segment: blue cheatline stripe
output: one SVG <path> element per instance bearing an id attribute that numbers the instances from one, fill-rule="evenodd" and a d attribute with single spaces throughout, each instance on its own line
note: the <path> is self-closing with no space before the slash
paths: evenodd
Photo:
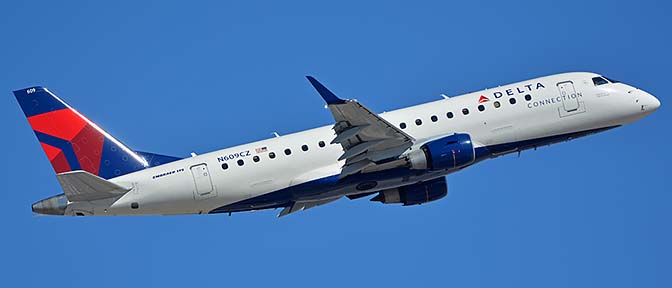
<path id="1" fill-rule="evenodd" d="M 47 134 L 36 131 L 34 131 L 39 141 L 62 150 L 67 160 L 71 170 L 80 170 L 81 168 L 79 162 L 70 142 Z"/>
<path id="2" fill-rule="evenodd" d="M 50 94 L 42 87 L 31 87 L 26 89 L 18 90 L 13 92 L 26 117 L 29 117 L 53 111 L 60 110 L 67 108 L 64 104 Z"/>

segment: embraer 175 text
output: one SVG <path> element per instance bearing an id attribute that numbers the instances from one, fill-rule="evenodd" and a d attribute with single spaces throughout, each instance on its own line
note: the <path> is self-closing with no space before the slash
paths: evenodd
<path id="1" fill-rule="evenodd" d="M 375 194 L 371 201 L 412 205 L 430 202 L 446 196 L 448 191 L 445 176 L 490 158 L 569 140 L 603 131 L 635 121 L 655 111 L 661 104 L 653 95 L 626 84 L 592 73 L 564 73 L 521 82 L 379 114 L 375 113 L 357 101 L 341 99 L 312 77 L 307 78 L 327 104 L 335 120 L 335 124 L 182 159 L 130 149 L 71 107 L 45 87 L 35 87 L 19 90 L 14 93 L 52 166 L 64 193 L 32 204 L 32 210 L 40 214 L 85 216 L 96 215 L 183 214 L 226 213 L 283 207 L 280 216 L 332 202 L 344 196 L 355 199 Z"/>

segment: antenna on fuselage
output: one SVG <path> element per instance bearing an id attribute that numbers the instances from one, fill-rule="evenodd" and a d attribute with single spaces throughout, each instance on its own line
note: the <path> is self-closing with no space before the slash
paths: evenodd
<path id="1" fill-rule="evenodd" d="M 277 138 L 278 138 L 281 136 L 276 132 L 271 133 Z"/>
<path id="2" fill-rule="evenodd" d="M 450 97 L 443 93 L 441 93 L 440 96 L 444 99 L 449 99 Z"/>

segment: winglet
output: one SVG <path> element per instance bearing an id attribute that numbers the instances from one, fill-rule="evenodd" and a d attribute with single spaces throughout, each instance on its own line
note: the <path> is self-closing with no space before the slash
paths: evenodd
<path id="1" fill-rule="evenodd" d="M 306 76 L 306 77 L 312 85 L 326 102 L 327 102 L 328 105 L 338 104 L 342 104 L 346 102 L 345 100 L 339 98 L 328 89 L 324 86 L 312 76 Z"/>

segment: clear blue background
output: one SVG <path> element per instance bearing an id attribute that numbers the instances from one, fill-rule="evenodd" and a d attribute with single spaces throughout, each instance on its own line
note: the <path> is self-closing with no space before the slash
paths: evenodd
<path id="1" fill-rule="evenodd" d="M 670 1 L 477 1 L 285 2 L 228 1 L 179 3 L 142 1 L 118 4 L 65 1 L 4 1 L 0 6 L 0 108 L 3 160 L 0 223 L 0 269 L 4 287 L 84 286 L 123 287 L 130 285 L 161 287 L 299 286 L 349 287 L 353 286 L 396 287 L 672 287 L 672 255 L 669 132 L 671 102 L 669 96 L 672 41 Z M 379 112 L 439 99 L 441 93 L 456 95 L 521 80 L 567 71 L 594 71 L 647 90 L 661 99 L 662 109 L 642 121 L 595 136 L 489 161 L 448 177 L 450 196 L 428 205 L 406 207 L 345 200 L 277 220 L 275 211 L 223 215 L 86 218 L 34 216 L 29 208 L 32 202 L 61 192 L 51 168 L 10 91 L 43 84 L 132 148 L 183 157 L 265 138 L 275 131 L 284 134 L 332 123 L 332 117 L 303 76 L 313 74 L 344 98 L 356 98 Z"/>

